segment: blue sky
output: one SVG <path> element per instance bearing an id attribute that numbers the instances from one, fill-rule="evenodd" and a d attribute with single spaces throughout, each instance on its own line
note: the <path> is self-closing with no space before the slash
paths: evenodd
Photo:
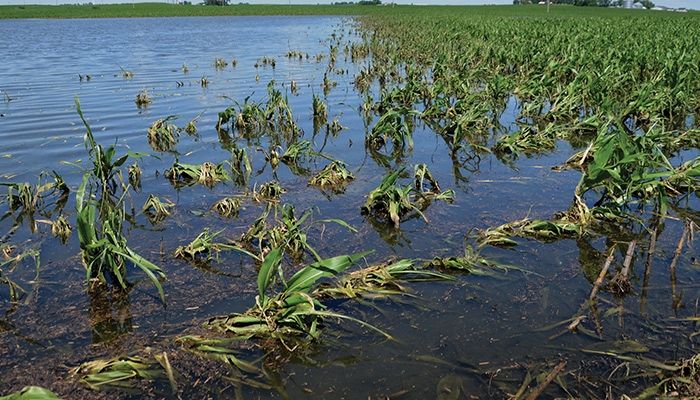
<path id="1" fill-rule="evenodd" d="M 512 4 L 512 0 L 392 0 L 397 3 L 410 4 L 412 3 L 419 4 Z M 682 7 L 700 9 L 700 0 L 657 0 L 653 1 L 658 5 L 662 5 L 672 7 Z M 55 4 L 57 0 L 0 0 L 0 4 Z M 288 4 L 290 0 L 240 0 L 251 3 L 274 4 Z M 329 3 L 338 0 L 291 0 L 292 3 L 316 4 L 319 3 Z M 131 0 L 92 0 L 95 3 L 111 3 L 126 2 L 131 3 Z M 90 0 L 58 0 L 58 3 L 81 2 L 90 1 Z M 162 0 L 149 0 L 152 1 L 164 1 Z M 134 0 L 139 3 L 142 0 Z M 235 4 L 238 0 L 232 0 Z"/>

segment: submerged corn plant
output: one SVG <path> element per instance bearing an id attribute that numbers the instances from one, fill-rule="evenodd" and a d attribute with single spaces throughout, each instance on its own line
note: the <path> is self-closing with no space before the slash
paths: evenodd
<path id="1" fill-rule="evenodd" d="M 152 149 L 159 152 L 171 151 L 178 142 L 179 131 L 177 126 L 169 122 L 177 118 L 172 115 L 162 119 L 157 120 L 147 129 L 147 139 L 149 144 Z"/>
<path id="2" fill-rule="evenodd" d="M 516 156 L 521 153 L 528 154 L 537 154 L 554 150 L 556 143 L 557 136 L 554 130 L 554 123 L 542 129 L 529 125 L 522 126 L 520 130 L 514 133 L 500 137 L 492 149 L 494 153 L 500 156 L 510 155 L 511 156 Z"/>
<path id="3" fill-rule="evenodd" d="M 6 245 L 1 247 L 0 248 L 0 284 L 7 286 L 9 294 L 10 301 L 15 302 L 19 299 L 24 291 L 19 284 L 15 283 L 9 276 L 14 270 L 18 266 L 22 264 L 25 259 L 32 259 L 35 265 L 36 272 L 38 277 L 41 262 L 39 251 L 31 249 L 15 254 L 16 248 L 13 246 Z"/>
<path id="4" fill-rule="evenodd" d="M 510 265 L 503 264 L 482 256 L 479 251 L 475 249 L 469 244 L 465 244 L 464 254 L 460 256 L 444 257 L 436 257 L 427 263 L 430 267 L 445 271 L 454 270 L 461 271 L 476 275 L 484 276 L 497 277 L 502 273 L 511 270 L 517 270 L 527 274 L 531 273 L 521 268 Z"/>
<path id="5" fill-rule="evenodd" d="M 92 390 L 101 390 L 111 388 L 133 388 L 137 380 L 150 381 L 168 377 L 174 383 L 174 375 L 166 354 L 162 357 L 149 358 L 138 356 L 125 356 L 108 359 L 100 359 L 86 362 L 70 370 L 70 375 Z"/>
<path id="6" fill-rule="evenodd" d="M 193 241 L 186 245 L 178 247 L 174 253 L 174 257 L 190 262 L 201 261 L 208 262 L 218 258 L 218 254 L 224 250 L 234 250 L 242 252 L 252 257 L 257 259 L 257 256 L 238 246 L 231 244 L 214 241 L 223 231 L 211 233 L 209 228 L 205 228 Z"/>
<path id="7" fill-rule="evenodd" d="M 309 180 L 309 184 L 323 188 L 329 188 L 335 192 L 339 193 L 343 191 L 345 186 L 355 178 L 342 161 L 334 160 L 315 175 Z"/>
<path id="8" fill-rule="evenodd" d="M 242 205 L 242 201 L 240 197 L 226 197 L 216 202 L 211 208 L 223 217 L 228 218 L 232 218 L 237 217 Z"/>
<path id="9" fill-rule="evenodd" d="M 389 261 L 373 265 L 341 275 L 336 281 L 321 285 L 314 291 L 314 295 L 321 297 L 340 298 L 373 298 L 407 294 L 411 292 L 403 283 L 408 281 L 441 280 L 451 280 L 450 276 L 418 266 L 413 260 L 401 260 Z"/>
<path id="10" fill-rule="evenodd" d="M 20 226 L 25 219 L 28 221 L 29 228 L 33 232 L 37 230 L 37 224 L 36 215 L 49 218 L 55 213 L 60 213 L 67 202 L 70 190 L 62 177 L 53 171 L 51 180 L 47 179 L 48 174 L 42 173 L 40 174 L 36 184 L 24 183 L 4 183 L 0 182 L 0 186 L 7 186 L 7 193 L 4 197 L 0 198 L 0 204 L 6 204 L 8 209 L 0 219 L 2 220 L 14 215 L 14 219 L 12 232 Z"/>
<path id="11" fill-rule="evenodd" d="M 262 202 L 278 202 L 280 199 L 282 194 L 286 193 L 286 189 L 283 188 L 279 183 L 275 181 L 267 182 L 259 186 L 256 185 L 253 189 L 252 197 L 255 201 Z"/>
<path id="12" fill-rule="evenodd" d="M 212 187 L 220 182 L 229 181 L 230 177 L 223 163 L 219 164 L 215 164 L 208 162 L 198 165 L 175 162 L 172 167 L 165 172 L 165 176 L 177 187 L 188 186 L 196 184 L 200 184 L 208 187 Z"/>
<path id="13" fill-rule="evenodd" d="M 151 194 L 147 199 L 143 206 L 141 210 L 144 215 L 146 215 L 149 220 L 152 224 L 156 224 L 161 222 L 170 215 L 170 209 L 174 207 L 175 204 L 168 200 L 164 202 L 157 197 Z"/>
<path id="14" fill-rule="evenodd" d="M 135 99 L 135 104 L 136 102 L 137 107 L 142 108 L 140 107 L 145 107 L 152 103 L 152 100 L 147 90 L 144 89 L 138 93 Z"/>
<path id="15" fill-rule="evenodd" d="M 231 150 L 231 169 L 234 181 L 241 185 L 246 185 L 253 171 L 252 165 L 246 149 L 234 146 Z"/>
<path id="16" fill-rule="evenodd" d="M 128 181 L 132 188 L 137 191 L 141 189 L 141 181 L 142 171 L 140 167 L 136 161 L 130 166 L 128 168 Z"/>
<path id="17" fill-rule="evenodd" d="M 314 94 L 312 98 L 312 107 L 313 117 L 325 121 L 328 116 L 327 106 L 325 102 L 318 96 Z"/>
<path id="18" fill-rule="evenodd" d="M 214 67 L 217 69 L 224 69 L 228 66 L 228 62 L 225 60 L 221 58 L 216 58 L 214 61 Z"/>
<path id="19" fill-rule="evenodd" d="M 583 228 L 580 224 L 570 221 L 565 217 L 552 220 L 543 220 L 526 218 L 501 225 L 496 227 L 492 227 L 480 232 L 477 237 L 480 246 L 492 245 L 499 246 L 507 246 L 518 244 L 511 238 L 516 237 L 531 238 L 541 240 L 556 240 L 567 237 L 574 237 L 583 234 Z"/>
<path id="20" fill-rule="evenodd" d="M 388 220 L 392 222 L 395 228 L 399 227 L 403 218 L 410 214 L 416 214 L 428 222 L 422 211 L 429 206 L 431 200 L 453 201 L 454 193 L 450 190 L 443 192 L 436 192 L 432 189 L 424 192 L 423 183 L 426 176 L 432 177 L 426 167 L 420 165 L 416 167 L 415 187 L 409 184 L 401 185 L 398 181 L 401 175 L 405 173 L 405 169 L 403 168 L 386 175 L 382 180 L 379 186 L 370 192 L 365 203 L 361 209 L 362 213 L 380 220 Z M 435 186 L 439 188 L 436 181 Z"/>
<path id="21" fill-rule="evenodd" d="M 390 335 L 360 320 L 330 311 L 314 295 L 313 290 L 319 280 L 340 274 L 367 254 L 344 255 L 318 261 L 303 268 L 288 279 L 281 279 L 279 289 L 274 283 L 276 276 L 283 273 L 280 267 L 284 253 L 279 247 L 270 251 L 263 261 L 258 277 L 258 293 L 254 306 L 244 312 L 211 319 L 207 324 L 209 328 L 226 333 L 242 339 L 257 339 L 277 341 L 291 350 L 301 342 L 318 338 L 327 319 L 351 320 L 391 339 Z"/>
<path id="22" fill-rule="evenodd" d="M 215 338 L 196 335 L 188 335 L 177 338 L 177 342 L 181 344 L 186 350 L 198 356 L 216 361 L 222 362 L 232 368 L 233 376 L 228 376 L 225 378 L 238 386 L 247 386 L 258 389 L 266 390 L 270 390 L 274 389 L 284 395 L 285 391 L 277 381 L 274 372 L 268 372 L 264 365 L 258 366 L 262 360 L 252 361 L 245 361 L 246 350 L 237 348 L 242 342 L 241 338 Z"/>
<path id="23" fill-rule="evenodd" d="M 108 284 L 108 278 L 116 282 L 120 288 L 125 289 L 129 286 L 127 279 L 127 266 L 133 265 L 142 271 L 158 290 L 161 300 L 165 302 L 164 294 L 160 280 L 166 276 L 159 267 L 144 258 L 130 248 L 124 235 L 122 225 L 125 219 L 123 196 L 114 204 L 104 198 L 98 200 L 94 198 L 91 187 L 86 176 L 76 194 L 76 223 L 82 259 L 86 269 L 86 278 L 89 283 L 95 280 L 102 284 Z"/>
<path id="24" fill-rule="evenodd" d="M 72 228 L 65 215 L 61 214 L 57 219 L 51 222 L 51 228 L 53 236 L 59 238 L 64 245 L 70 236 L 72 232 Z"/>
<path id="25" fill-rule="evenodd" d="M 308 240 L 307 233 L 312 227 L 318 224 L 334 223 L 347 229 L 352 232 L 357 232 L 354 228 L 341 219 L 334 219 L 310 220 L 313 214 L 312 210 L 307 210 L 297 218 L 293 205 L 284 204 L 278 207 L 272 206 L 274 212 L 270 214 L 270 207 L 266 208 L 261 215 L 240 238 L 238 242 L 241 246 L 249 249 L 259 254 L 259 260 L 273 248 L 280 248 L 284 250 L 295 259 L 301 259 L 306 252 L 310 253 L 315 259 L 320 260 L 320 256 Z"/>

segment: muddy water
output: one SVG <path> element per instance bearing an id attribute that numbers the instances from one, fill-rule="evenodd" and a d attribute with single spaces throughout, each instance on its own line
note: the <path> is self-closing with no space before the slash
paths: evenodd
<path id="1" fill-rule="evenodd" d="M 331 17 L 240 17 L 212 18 L 0 21 L 3 65 L 0 71 L 0 89 L 8 96 L 0 104 L 0 181 L 33 182 L 42 171 L 57 170 L 75 190 L 83 173 L 76 165 L 87 158 L 82 142 L 84 129 L 74 109 L 76 95 L 100 143 L 117 143 L 119 150 L 154 154 L 141 160 L 143 189 L 129 200 L 137 211 L 150 193 L 177 204 L 171 216 L 154 226 L 139 212 L 127 232 L 130 246 L 165 269 L 167 307 L 161 306 L 154 288 L 137 273 L 129 277 L 137 284 L 127 293 L 87 294 L 75 233 L 64 246 L 44 224 L 33 234 L 25 223 L 5 243 L 41 252 L 39 275 L 29 260 L 14 268 L 10 275 L 26 292 L 18 303 L 10 303 L 6 287 L 0 285 L 0 394 L 36 383 L 67 397 L 171 397 L 167 384 L 146 385 L 135 392 L 90 393 L 67 375 L 70 368 L 90 359 L 143 352 L 146 347 L 176 349 L 173 338 L 196 329 L 207 317 L 244 310 L 254 302 L 256 269 L 248 259 L 233 253 L 222 253 L 220 261 L 198 269 L 171 256 L 174 250 L 208 227 L 234 239 L 262 212 L 262 205 L 248 202 L 237 219 L 225 220 L 207 210 L 217 199 L 244 192 L 234 184 L 176 189 L 161 175 L 176 159 L 186 163 L 221 162 L 230 158 L 215 129 L 218 112 L 246 98 L 265 100 L 268 81 L 287 93 L 296 120 L 316 149 L 345 162 L 357 178 L 342 194 L 327 196 L 282 164 L 273 172 L 256 145 L 249 147 L 255 172 L 250 186 L 276 178 L 287 191 L 282 200 L 300 210 L 315 208 L 317 218 L 342 218 L 359 230 L 354 234 L 334 225 L 311 230 L 308 237 L 323 257 L 373 249 L 369 262 L 393 257 L 426 258 L 461 254 L 466 233 L 527 216 L 545 218 L 568 207 L 579 173 L 552 171 L 576 150 L 563 141 L 554 153 L 517 160 L 509 166 L 488 154 L 478 156 L 465 149 L 456 167 L 439 135 L 419 125 L 414 133 L 415 149 L 401 164 L 427 163 L 443 188 L 456 190 L 455 203 L 435 203 L 425 212 L 429 224 L 418 218 L 402 223 L 400 232 L 373 225 L 359 214 L 365 195 L 379 183 L 386 169 L 363 148 L 366 126 L 359 108 L 363 100 L 351 84 L 359 66 L 346 60 L 341 48 L 336 69 L 348 71 L 329 75 L 338 84 L 326 95 L 330 119 L 337 117 L 345 129 L 337 135 L 314 134 L 311 105 L 312 94 L 322 95 L 331 34 L 348 31 L 347 20 Z M 634 258 L 631 294 L 620 298 L 604 291 L 589 328 L 597 335 L 563 333 L 565 325 L 546 329 L 575 315 L 588 296 L 611 239 L 630 240 L 626 233 L 545 244 L 523 240 L 513 249 L 484 248 L 483 255 L 530 272 L 511 271 L 496 278 L 455 274 L 456 282 L 410 283 L 413 296 L 363 302 L 337 302 L 333 307 L 391 332 L 397 341 L 387 341 L 350 324 L 333 325 L 323 341 L 303 356 L 267 355 L 289 397 L 338 398 L 432 398 L 441 387 L 457 381 L 463 393 L 485 398 L 516 392 L 525 371 L 544 372 L 564 358 L 593 381 L 602 380 L 607 364 L 578 349 L 632 339 L 650 348 L 649 357 L 664 359 L 693 355 L 693 323 L 683 319 L 696 315 L 700 277 L 693 249 L 682 252 L 674 282 L 668 268 L 683 227 L 680 222 L 667 221 L 643 285 L 648 237 L 642 238 Z M 187 398 L 230 397 L 235 393 L 225 369 L 174 355 L 179 383 Z M 179 127 L 199 115 L 197 137 L 182 135 L 174 152 L 153 153 L 146 140 L 146 128 L 157 119 L 175 114 Z M 147 90 L 153 101 L 148 107 L 138 108 L 133 100 L 141 90 Z M 500 121 L 510 127 L 516 117 L 516 105 L 511 101 Z M 216 70 L 214 58 L 237 59 L 237 66 Z M 244 396 L 279 397 L 276 392 L 243 389 Z M 0 235 L 12 229 L 13 216 L 0 220 Z M 277 66 L 254 66 L 261 57 L 275 57 Z M 308 59 L 287 59 L 290 49 L 310 54 Z M 321 158 L 304 165 L 314 172 L 326 164 Z M 298 95 L 289 94 L 290 81 L 298 82 Z M 134 72 L 132 79 L 124 79 L 121 68 Z M 73 219 L 73 201 L 68 202 L 66 213 Z M 200 84 L 202 76 L 210 81 L 206 88 Z"/>

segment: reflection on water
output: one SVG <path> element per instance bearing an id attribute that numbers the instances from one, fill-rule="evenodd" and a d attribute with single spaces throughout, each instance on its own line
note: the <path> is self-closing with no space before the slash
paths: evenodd
<path id="1" fill-rule="evenodd" d="M 90 303 L 89 308 L 89 316 L 92 334 L 92 343 L 95 344 L 117 340 L 119 337 L 132 331 L 134 322 L 130 309 L 129 291 L 113 290 L 96 290 L 89 290 Z"/>

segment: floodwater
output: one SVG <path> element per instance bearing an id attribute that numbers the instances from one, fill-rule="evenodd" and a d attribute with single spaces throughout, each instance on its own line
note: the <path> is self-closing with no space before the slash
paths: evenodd
<path id="1" fill-rule="evenodd" d="M 183 398 L 230 398 L 236 394 L 225 366 L 181 356 L 175 338 L 196 330 L 210 317 L 243 311 L 255 303 L 257 270 L 250 258 L 226 251 L 212 265 L 197 268 L 172 256 L 176 247 L 187 243 L 206 227 L 231 239 L 241 235 L 265 207 L 248 200 L 238 218 L 225 219 L 208 210 L 216 200 L 245 192 L 243 188 L 227 182 L 210 189 L 199 185 L 175 189 L 162 174 L 176 160 L 186 163 L 221 162 L 231 159 L 215 128 L 218 112 L 244 99 L 265 100 L 269 81 L 288 96 L 294 117 L 314 149 L 346 163 L 356 178 L 343 193 L 328 195 L 307 184 L 309 176 L 298 175 L 281 163 L 275 172 L 265 161 L 266 142 L 248 144 L 254 171 L 249 187 L 276 179 L 287 189 L 281 200 L 301 210 L 315 209 L 314 219 L 341 218 L 359 230 L 356 234 L 332 224 L 310 230 L 309 241 L 323 257 L 373 250 L 369 263 L 396 257 L 423 259 L 462 254 L 467 233 L 526 217 L 547 218 L 568 207 L 580 174 L 575 171 L 557 172 L 551 168 L 561 164 L 577 149 L 562 141 L 554 153 L 520 158 L 508 166 L 490 154 L 477 155 L 467 149 L 452 160 L 442 139 L 424 125 L 415 127 L 415 149 L 397 164 L 427 163 L 443 189 L 456 191 L 454 203 L 435 202 L 425 212 L 428 223 L 418 218 L 403 222 L 399 231 L 370 223 L 359 213 L 367 193 L 378 185 L 387 170 L 364 149 L 366 126 L 360 107 L 364 98 L 353 87 L 354 76 L 367 60 L 354 64 L 339 50 L 336 68 L 328 77 L 338 84 L 324 96 L 322 87 L 332 33 L 341 31 L 351 41 L 351 20 L 332 17 L 231 17 L 207 18 L 1 21 L 0 118 L 0 182 L 35 182 L 41 171 L 58 171 L 75 191 L 87 156 L 83 143 L 84 128 L 73 105 L 76 95 L 99 143 L 117 144 L 118 150 L 151 153 L 138 161 L 143 170 L 142 189 L 127 201 L 137 212 L 126 233 L 130 246 L 165 270 L 166 308 L 159 302 L 155 288 L 141 275 L 132 271 L 129 278 L 137 284 L 128 292 L 88 293 L 75 232 L 64 246 L 43 223 L 34 234 L 25 223 L 11 236 L 14 217 L 0 219 L 0 235 L 8 245 L 41 251 L 41 267 L 38 273 L 30 259 L 15 267 L 9 276 L 26 291 L 17 303 L 10 302 L 6 286 L 0 286 L 0 395 L 28 385 L 42 385 L 67 398 L 103 397 L 174 397 L 166 382 L 137 385 L 135 391 L 90 392 L 68 374 L 70 369 L 88 360 L 166 349 L 171 355 Z M 454 282 L 418 282 L 409 284 L 413 297 L 331 303 L 332 309 L 363 319 L 395 336 L 390 342 L 349 322 L 331 323 L 322 340 L 305 354 L 288 357 L 267 352 L 269 364 L 290 398 L 434 398 L 447 387 L 458 387 L 463 398 L 501 398 L 516 391 L 528 369 L 533 375 L 548 371 L 562 359 L 591 382 L 603 383 L 610 371 L 602 357 L 579 351 L 588 347 L 599 349 L 621 340 L 634 340 L 651 349 L 645 356 L 663 361 L 693 355 L 695 317 L 700 297 L 700 273 L 693 248 L 683 250 L 673 278 L 668 269 L 684 224 L 670 219 L 662 232 L 644 285 L 647 238 L 641 239 L 633 260 L 631 294 L 621 297 L 601 292 L 595 322 L 585 323 L 594 336 L 566 331 L 566 324 L 547 328 L 575 316 L 588 297 L 611 240 L 629 241 L 629 233 L 550 243 L 521 240 L 516 248 L 485 248 L 481 254 L 531 272 L 510 271 L 495 278 L 456 273 Z M 174 114 L 179 127 L 197 116 L 198 136 L 181 135 L 174 152 L 153 152 L 146 139 L 146 130 L 155 120 Z M 336 135 L 314 134 L 311 105 L 313 93 L 327 100 L 330 120 L 336 117 L 346 129 Z M 154 226 L 138 211 L 150 193 L 176 203 L 171 216 Z M 513 127 L 518 105 L 512 100 L 499 120 L 506 128 Z M 279 392 L 242 387 L 243 397 L 280 397 Z M 139 109 L 133 99 L 146 89 L 153 102 Z M 319 171 L 327 162 L 322 157 L 304 164 L 311 171 Z M 292 49 L 310 54 L 308 59 L 286 58 Z M 215 58 L 238 62 L 217 71 Z M 263 56 L 276 59 L 275 68 L 257 63 Z M 546 396 L 567 395 L 555 383 Z M 64 211 L 74 221 L 72 196 Z M 612 269 L 622 268 L 623 247 Z M 122 68 L 134 72 L 131 80 L 122 77 Z M 293 80 L 299 87 L 295 95 L 288 90 Z"/>

